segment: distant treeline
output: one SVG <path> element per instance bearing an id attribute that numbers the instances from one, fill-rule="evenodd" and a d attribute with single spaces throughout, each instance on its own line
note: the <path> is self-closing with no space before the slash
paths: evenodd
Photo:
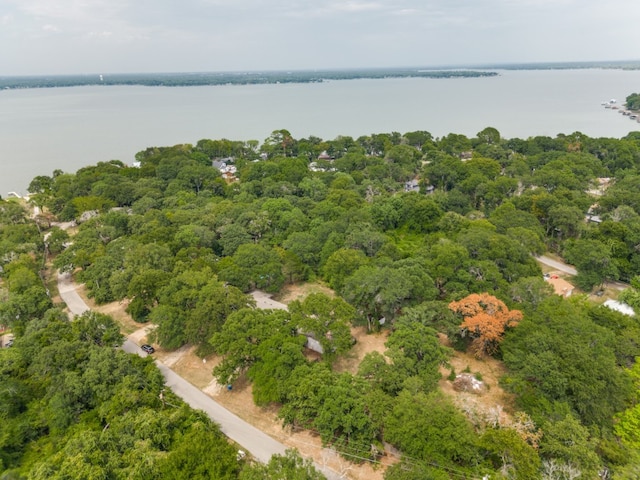
<path id="1" fill-rule="evenodd" d="M 640 69 L 640 61 L 635 60 L 633 61 L 602 61 L 580 62 L 556 62 L 534 63 L 493 64 L 489 64 L 477 65 L 476 68 L 483 69 L 518 70 L 555 70 L 578 69 L 610 69 L 633 70 Z"/>
<path id="2" fill-rule="evenodd" d="M 31 76 L 0 77 L 0 89 L 27 88 L 42 88 L 99 85 L 181 86 L 198 86 L 235 84 L 239 85 L 256 84 L 301 83 L 321 82 L 327 80 L 374 79 L 389 78 L 407 78 L 411 77 L 430 78 L 462 78 L 496 76 L 496 72 L 488 71 L 466 70 L 391 69 L 374 69 L 370 70 L 297 71 L 257 72 L 168 73 L 91 75 Z"/>

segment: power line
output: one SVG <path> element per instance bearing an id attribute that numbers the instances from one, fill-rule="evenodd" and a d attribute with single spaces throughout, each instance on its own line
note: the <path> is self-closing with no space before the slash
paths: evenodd
<path id="1" fill-rule="evenodd" d="M 403 454 L 400 455 L 394 452 L 385 452 L 385 455 L 391 456 L 412 466 L 416 466 L 421 464 L 426 465 L 443 470 L 452 475 L 458 478 L 470 480 L 478 480 L 478 477 L 474 477 L 463 471 L 448 466 L 444 466 L 437 463 L 426 460 L 420 459 Z M 392 466 L 394 463 L 386 463 L 380 460 L 376 460 L 340 450 L 332 444 L 330 449 L 336 453 L 343 456 L 352 458 L 373 464 L 377 464 L 386 467 Z M 307 432 L 322 436 L 317 430 L 311 429 L 307 429 L 294 425 L 290 425 L 293 431 Z M 365 448 L 363 444 L 359 444 L 356 442 L 349 442 L 349 444 L 360 448 L 353 448 L 357 452 L 371 452 L 370 446 Z M 317 448 L 317 445 L 306 442 L 300 440 L 296 440 L 297 443 Z M 332 440 L 338 442 L 343 439 L 333 434 Z"/>

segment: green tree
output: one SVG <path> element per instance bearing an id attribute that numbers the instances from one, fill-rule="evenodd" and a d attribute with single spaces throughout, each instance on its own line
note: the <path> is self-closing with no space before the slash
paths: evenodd
<path id="1" fill-rule="evenodd" d="M 137 322 L 142 322 L 146 320 L 153 307 L 155 307 L 159 301 L 159 295 L 161 288 L 165 286 L 170 280 L 168 272 L 156 269 L 149 269 L 137 272 L 129 281 L 126 294 L 131 300 L 126 310 Z M 114 289 L 114 278 L 112 275 L 111 282 L 111 288 Z"/>
<path id="2" fill-rule="evenodd" d="M 344 298 L 353 305 L 366 321 L 369 329 L 378 328 L 382 319 L 392 322 L 398 314 L 401 307 L 414 305 L 435 298 L 436 293 L 433 281 L 421 267 L 398 264 L 397 268 L 389 267 L 362 266 L 346 282 L 343 291 Z"/>
<path id="3" fill-rule="evenodd" d="M 406 316 L 402 316 L 396 321 L 394 330 L 385 344 L 388 348 L 386 355 L 393 361 L 393 369 L 399 372 L 402 377 L 406 378 L 414 376 L 420 380 L 424 392 L 428 392 L 434 389 L 441 376 L 439 370 L 440 366 L 446 362 L 448 357 L 448 351 L 440 343 L 435 330 Z"/>
<path id="4" fill-rule="evenodd" d="M 385 439 L 397 446 L 408 455 L 418 459 L 437 463 L 444 466 L 453 464 L 466 465 L 475 464 L 479 457 L 477 442 L 471 426 L 463 415 L 439 392 L 412 394 L 406 390 L 400 393 L 392 411 L 388 415 L 385 428 Z"/>
<path id="5" fill-rule="evenodd" d="M 270 136 L 266 139 L 261 147 L 261 150 L 271 155 L 281 155 L 285 157 L 294 155 L 296 150 L 296 141 L 288 130 L 284 129 L 274 130 Z"/>
<path id="6" fill-rule="evenodd" d="M 276 479 L 297 480 L 326 480 L 325 476 L 317 470 L 309 459 L 305 459 L 301 457 L 297 450 L 291 449 L 287 449 L 284 455 L 277 454 L 271 457 L 270 461 L 266 465 L 256 464 L 246 467 L 242 471 L 240 475 L 240 480 L 272 480 Z"/>
<path id="7" fill-rule="evenodd" d="M 15 224 L 24 223 L 27 217 L 27 213 L 24 207 L 17 202 L 12 200 L 2 200 L 0 197 L 0 224 L 6 225 L 11 224 Z"/>
<path id="8" fill-rule="evenodd" d="M 221 279 L 227 281 L 244 290 L 250 290 L 255 288 L 262 289 L 271 293 L 279 291 L 283 284 L 285 279 L 282 270 L 283 265 L 282 260 L 276 251 L 268 248 L 259 244 L 249 244 L 240 245 L 232 258 L 233 262 L 230 266 L 219 270 L 219 275 Z"/>
<path id="9" fill-rule="evenodd" d="M 480 440 L 480 445 L 489 453 L 489 458 L 493 464 L 494 468 L 498 469 L 504 478 L 511 478 L 521 480 L 525 480 L 537 478 L 541 462 L 536 450 L 522 439 L 518 432 L 512 429 L 496 428 L 485 431 Z"/>
<path id="10" fill-rule="evenodd" d="M 120 331 L 119 325 L 115 322 L 111 316 L 93 311 L 88 311 L 76 317 L 72 325 L 73 330 L 80 340 L 93 343 L 100 346 L 112 347 L 121 345 L 124 339 Z"/>
<path id="11" fill-rule="evenodd" d="M 510 290 L 510 296 L 511 300 L 525 307 L 530 307 L 535 308 L 545 300 L 554 294 L 553 286 L 543 278 L 537 277 L 529 277 L 521 278 L 511 285 Z"/>
<path id="12" fill-rule="evenodd" d="M 283 247 L 287 250 L 292 252 L 307 265 L 313 268 L 318 266 L 320 259 L 319 255 L 322 247 L 322 245 L 318 237 L 310 232 L 292 232 L 283 243 Z"/>
<path id="13" fill-rule="evenodd" d="M 318 431 L 324 444 L 331 445 L 350 459 L 354 455 L 363 458 L 372 458 L 375 452 L 372 447 L 376 441 L 378 434 L 368 410 L 366 399 L 368 384 L 363 378 L 355 377 L 348 373 L 336 374 L 322 364 L 316 364 L 300 366 L 292 374 L 286 401 L 279 414 L 285 425 L 304 426 L 311 427 Z"/>
<path id="14" fill-rule="evenodd" d="M 226 256 L 231 256 L 237 251 L 240 246 L 251 242 L 251 236 L 243 226 L 235 223 L 221 227 L 218 231 L 220 237 L 218 241 L 223 250 L 222 249 L 222 254 Z"/>
<path id="15" fill-rule="evenodd" d="M 578 207 L 567 205 L 559 205 L 550 208 L 548 214 L 548 234 L 565 239 L 578 236 L 579 228 L 584 220 L 584 214 Z"/>
<path id="16" fill-rule="evenodd" d="M 244 308 L 230 314 L 220 331 L 215 333 L 209 341 L 217 353 L 224 356 L 223 360 L 214 370 L 214 375 L 221 384 L 226 384 L 234 381 L 260 358 L 258 350 L 261 344 L 278 335 L 295 338 L 301 336 L 297 334 L 295 327 L 291 321 L 289 313 L 283 310 L 260 310 Z"/>
<path id="17" fill-rule="evenodd" d="M 632 307 L 638 312 L 640 311 L 640 276 L 636 276 L 631 279 L 631 287 L 627 288 L 621 292 L 619 296 L 619 300 L 628 304 Z"/>
<path id="18" fill-rule="evenodd" d="M 58 227 L 54 227 L 50 230 L 50 234 L 45 236 L 45 240 L 48 251 L 52 254 L 57 254 L 63 251 L 65 245 L 69 240 L 69 236 L 67 232 L 63 230 Z"/>
<path id="19" fill-rule="evenodd" d="M 389 358 L 378 352 L 374 351 L 366 354 L 360 363 L 358 370 L 358 375 L 366 380 L 375 390 L 379 390 L 390 396 L 395 396 L 402 390 L 404 382 L 406 379 L 406 373 L 392 365 Z"/>
<path id="20" fill-rule="evenodd" d="M 205 357 L 209 352 L 209 345 L 208 341 L 214 333 L 220 331 L 230 314 L 254 304 L 253 300 L 237 288 L 226 284 L 213 278 L 198 291 L 196 300 L 192 309 L 187 312 L 185 326 L 185 338 L 188 343 L 199 345 L 198 354 Z"/>
<path id="21" fill-rule="evenodd" d="M 329 360 L 345 353 L 351 348 L 351 335 L 350 326 L 355 317 L 355 309 L 340 298 L 331 298 L 321 293 L 312 293 L 302 301 L 296 300 L 288 305 L 292 320 L 305 334 L 309 334 L 319 342 L 323 351 L 323 358 Z"/>
<path id="22" fill-rule="evenodd" d="M 282 403 L 287 398 L 288 382 L 295 368 L 306 363 L 306 359 L 303 353 L 303 347 L 306 341 L 305 337 L 300 335 L 294 336 L 290 334 L 276 332 L 258 344 L 255 349 L 255 358 L 247 370 L 247 376 L 253 383 L 252 391 L 254 402 L 258 405 L 266 405 L 270 403 Z"/>
<path id="23" fill-rule="evenodd" d="M 637 399 L 633 405 L 617 415 L 614 430 L 617 436 L 627 445 L 637 451 L 640 451 L 640 404 Z M 636 389 L 640 392 L 640 357 L 637 357 L 635 363 L 628 371 Z"/>
<path id="24" fill-rule="evenodd" d="M 596 324 L 589 318 L 588 311 L 578 303 L 568 302 L 555 295 L 542 302 L 519 323 L 518 327 L 507 333 L 501 347 L 504 360 L 510 372 L 505 382 L 508 387 L 520 395 L 519 403 L 538 420 L 557 416 L 556 410 L 568 407 L 587 425 L 595 425 L 610 429 L 613 415 L 623 410 L 632 392 L 629 378 L 617 365 L 614 346 L 615 338 L 611 331 Z"/>
<path id="25" fill-rule="evenodd" d="M 568 415 L 563 419 L 556 422 L 549 422 L 543 426 L 544 435 L 540 444 L 540 453 L 543 457 L 577 469 L 581 473 L 579 478 L 584 479 L 593 478 L 597 475 L 600 465 L 600 461 L 594 450 L 595 444 L 588 431 L 575 417 Z"/>
<path id="26" fill-rule="evenodd" d="M 481 142 L 487 144 L 499 144 L 501 140 L 500 132 L 495 128 L 491 127 L 487 127 L 482 130 L 476 134 L 477 139 Z"/>
<path id="27" fill-rule="evenodd" d="M 459 155 L 464 152 L 472 150 L 472 146 L 471 141 L 464 135 L 451 133 L 441 138 L 438 144 L 438 148 L 450 155 Z"/>
<path id="28" fill-rule="evenodd" d="M 467 173 L 464 163 L 458 158 L 438 152 L 436 156 L 430 160 L 430 163 L 425 166 L 423 170 L 426 177 L 432 185 L 445 191 L 449 191 L 466 177 Z"/>
<path id="29" fill-rule="evenodd" d="M 422 462 L 411 459 L 404 459 L 397 463 L 393 464 L 384 472 L 384 480 L 449 480 L 450 476 L 443 470 L 432 467 L 426 462 Z"/>
<path id="30" fill-rule="evenodd" d="M 235 458 L 236 452 L 233 446 L 227 443 L 220 432 L 208 422 L 194 423 L 182 438 L 178 445 L 168 453 L 168 455 L 157 462 L 157 470 L 163 478 L 178 480 L 184 478 L 188 474 L 189 478 L 203 480 L 211 479 L 230 480 L 237 479 L 240 467 Z"/>
<path id="31" fill-rule="evenodd" d="M 427 144 L 433 148 L 433 137 L 431 133 L 427 131 L 411 131 L 413 132 L 408 132 L 403 135 L 404 140 L 406 140 L 407 144 L 415 148 L 424 150 L 424 145 Z"/>
<path id="32" fill-rule="evenodd" d="M 567 262 L 576 266 L 578 274 L 575 278 L 576 284 L 582 288 L 588 290 L 595 286 L 600 285 L 604 282 L 618 279 L 619 275 L 618 269 L 613 261 L 609 247 L 605 244 L 597 240 L 585 239 L 578 239 L 565 244 L 563 254 Z"/>

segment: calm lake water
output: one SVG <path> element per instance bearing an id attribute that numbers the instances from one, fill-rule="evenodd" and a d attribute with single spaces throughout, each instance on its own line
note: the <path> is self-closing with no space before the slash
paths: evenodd
<path id="1" fill-rule="evenodd" d="M 315 84 L 187 87 L 82 87 L 0 91 L 0 196 L 12 190 L 22 193 L 35 175 L 50 175 L 55 168 L 71 173 L 83 166 L 112 159 L 132 163 L 135 153 L 148 147 L 197 142 L 201 138 L 264 141 L 273 130 L 287 128 L 296 139 L 313 135 L 330 140 L 339 135 L 359 136 L 377 133 L 426 130 L 439 137 L 453 132 L 473 137 L 486 126 L 496 127 L 505 138 L 565 134 L 579 131 L 589 136 L 619 138 L 634 130 L 640 130 L 640 124 L 601 106 L 600 102 L 615 98 L 622 104 L 626 96 L 640 90 L 640 71 L 590 70 L 501 71 L 498 77 L 458 79 L 397 79 L 333 81 Z"/>

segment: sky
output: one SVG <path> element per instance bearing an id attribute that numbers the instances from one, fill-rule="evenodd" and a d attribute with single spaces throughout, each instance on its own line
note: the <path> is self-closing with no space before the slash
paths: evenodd
<path id="1" fill-rule="evenodd" d="M 113 73 L 244 71 L 385 67 L 426 67 L 541 62 L 639 60 L 640 4 L 638 0 L 127 0 L 0 0 L 0 75 L 92 74 Z"/>

